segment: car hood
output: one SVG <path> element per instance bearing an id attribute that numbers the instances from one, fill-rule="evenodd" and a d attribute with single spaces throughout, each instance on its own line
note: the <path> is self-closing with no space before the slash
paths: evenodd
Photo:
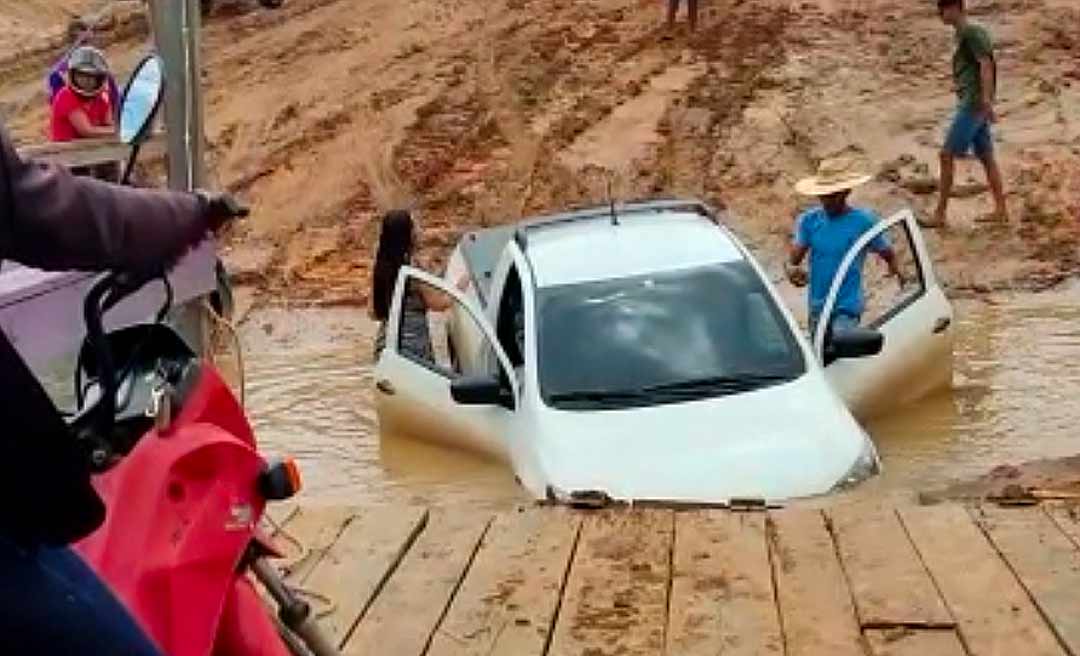
<path id="1" fill-rule="evenodd" d="M 724 503 L 738 497 L 772 501 L 827 493 L 845 476 L 868 447 L 869 439 L 818 372 L 811 372 L 792 382 L 735 395 L 651 407 L 600 411 L 563 411 L 545 408 L 535 449 L 544 476 L 555 494 L 563 499 L 573 493 L 593 493 L 619 500 Z"/>

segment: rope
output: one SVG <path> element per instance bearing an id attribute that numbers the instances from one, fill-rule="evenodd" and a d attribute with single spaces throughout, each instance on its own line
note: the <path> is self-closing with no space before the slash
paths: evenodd
<path id="1" fill-rule="evenodd" d="M 219 314 L 206 299 L 203 299 L 203 306 L 207 312 L 219 326 L 224 328 L 225 330 L 233 339 L 236 355 L 239 379 L 239 389 L 240 403 L 241 407 L 246 409 L 246 377 L 244 365 L 243 352 L 242 344 L 237 330 L 234 324 Z M 211 360 L 215 361 L 212 350 L 211 352 Z"/>
<path id="2" fill-rule="evenodd" d="M 285 576 L 295 571 L 306 562 L 315 554 L 315 550 L 310 549 L 272 517 L 265 513 L 262 519 L 266 521 L 273 530 L 272 534 L 275 539 L 280 536 L 297 548 L 300 553 L 297 557 L 290 561 L 285 561 L 279 568 Z M 337 609 L 337 603 L 329 596 L 299 585 L 286 584 L 290 591 L 297 595 L 319 602 L 322 608 L 315 612 L 316 619 L 321 619 L 334 613 Z"/>

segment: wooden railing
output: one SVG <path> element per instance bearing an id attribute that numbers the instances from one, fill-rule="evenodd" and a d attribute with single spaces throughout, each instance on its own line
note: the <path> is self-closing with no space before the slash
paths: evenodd
<path id="1" fill-rule="evenodd" d="M 17 149 L 23 158 L 57 163 L 70 167 L 87 166 L 110 162 L 127 160 L 131 147 L 114 138 L 86 139 L 67 142 L 53 142 L 31 145 Z M 165 154 L 166 142 L 164 132 L 156 132 L 143 143 L 143 157 L 151 157 Z"/>

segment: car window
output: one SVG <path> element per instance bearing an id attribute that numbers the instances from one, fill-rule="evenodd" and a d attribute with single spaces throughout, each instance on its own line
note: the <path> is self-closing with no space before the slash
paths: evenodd
<path id="1" fill-rule="evenodd" d="M 866 260 L 863 279 L 865 306 L 862 323 L 871 327 L 879 327 L 921 296 L 926 290 L 925 278 L 915 251 L 914 242 L 908 226 L 905 222 L 901 222 L 887 229 L 884 234 L 896 256 L 899 267 L 905 278 L 903 288 L 899 285 L 897 279 L 891 275 L 885 262 L 879 257 L 872 255 Z"/>
<path id="2" fill-rule="evenodd" d="M 507 279 L 499 306 L 496 328 L 496 332 L 501 346 L 513 366 L 518 367 L 524 363 L 524 314 L 523 295 L 520 278 L 515 267 L 511 267 L 507 275 Z"/>
<path id="3" fill-rule="evenodd" d="M 398 331 L 397 352 L 408 359 L 448 378 L 492 374 L 501 370 L 494 352 L 473 315 L 456 300 L 436 287 L 411 277 L 407 283 L 405 296 L 402 300 Z M 440 311 L 430 311 L 427 304 L 431 298 L 443 304 L 446 308 L 434 308 Z"/>
<path id="4" fill-rule="evenodd" d="M 539 325 L 539 370 L 541 394 L 549 404 L 560 408 L 559 400 L 578 393 L 595 395 L 598 403 L 608 407 L 612 402 L 598 398 L 608 393 L 627 393 L 706 379 L 789 380 L 805 372 L 805 363 L 793 333 L 755 270 L 745 261 L 620 279 L 542 288 L 538 291 Z M 695 389 L 702 396 L 754 389 L 755 384 Z M 628 404 L 656 403 L 684 398 L 632 397 L 623 395 Z M 583 408 L 582 398 L 575 398 L 570 405 Z"/>

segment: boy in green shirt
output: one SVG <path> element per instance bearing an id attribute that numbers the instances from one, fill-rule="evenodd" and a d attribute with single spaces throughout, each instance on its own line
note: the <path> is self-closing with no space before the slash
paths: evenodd
<path id="1" fill-rule="evenodd" d="M 996 66 L 991 38 L 985 29 L 968 21 L 963 0 L 937 0 L 941 20 L 955 29 L 957 46 L 953 58 L 953 77 L 958 100 L 957 110 L 947 134 L 941 154 L 940 198 L 933 221 L 924 223 L 925 227 L 944 227 L 946 219 L 948 202 L 952 191 L 956 157 L 962 157 L 973 151 L 984 166 L 995 204 L 994 220 L 1008 220 L 1001 172 L 994 156 L 990 124 L 996 121 L 993 105 L 996 83 Z"/>

